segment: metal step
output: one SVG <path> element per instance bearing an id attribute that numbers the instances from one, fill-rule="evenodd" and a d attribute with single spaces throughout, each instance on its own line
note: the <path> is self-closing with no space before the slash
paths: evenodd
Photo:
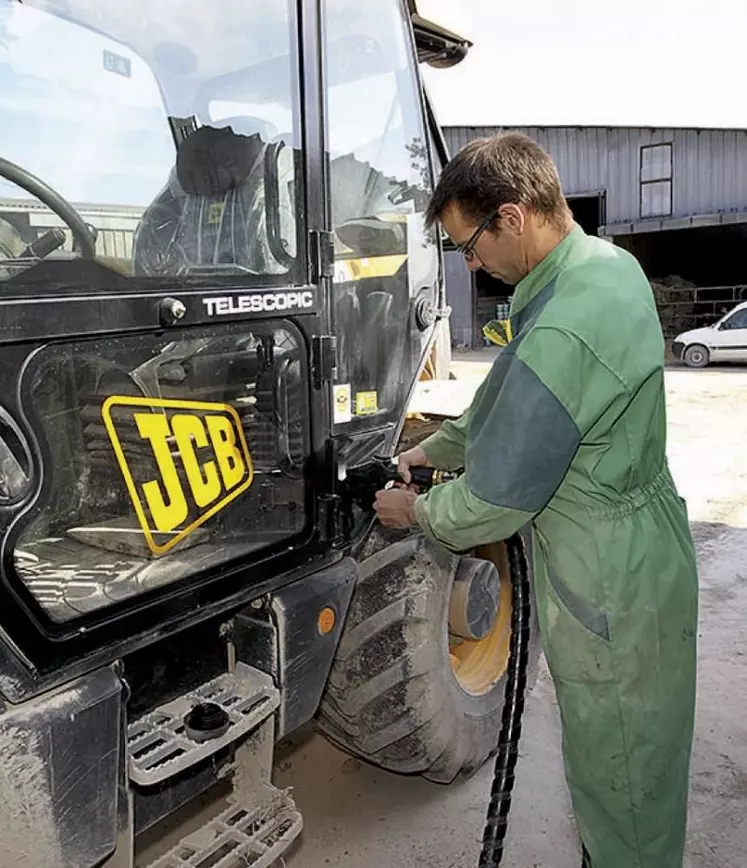
<path id="1" fill-rule="evenodd" d="M 151 786 L 165 780 L 215 753 L 254 729 L 278 708 L 280 697 L 269 675 L 238 662 L 234 673 L 226 673 L 148 714 L 128 726 L 129 777 L 133 782 L 142 786 Z M 230 720 L 228 729 L 222 736 L 203 742 L 194 741 L 185 733 L 184 718 L 197 705 L 206 702 L 214 703 L 224 709 Z"/>
<path id="2" fill-rule="evenodd" d="M 302 819 L 291 797 L 283 792 L 277 791 L 270 801 L 249 809 L 229 798 L 230 807 L 196 832 L 186 837 L 169 852 L 151 864 L 147 868 L 268 868 L 283 855 L 302 830 Z"/>

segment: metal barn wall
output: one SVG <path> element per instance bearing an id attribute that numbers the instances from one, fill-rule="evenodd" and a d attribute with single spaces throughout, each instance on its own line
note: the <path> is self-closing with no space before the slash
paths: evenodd
<path id="1" fill-rule="evenodd" d="M 101 205 L 81 203 L 72 204 L 85 221 L 97 229 L 96 252 L 99 256 L 130 260 L 132 256 L 134 234 L 144 209 L 130 206 Z M 65 232 L 67 239 L 63 249 L 72 250 L 73 244 L 72 231 L 59 216 L 51 212 L 36 199 L 22 199 L 2 198 L 0 202 L 0 217 L 4 217 L 12 222 L 14 217 L 21 220 L 23 226 L 36 230 L 38 235 L 52 228 L 62 228 Z"/>
<path id="2" fill-rule="evenodd" d="M 468 347 L 472 345 L 474 328 L 473 321 L 474 312 L 473 307 L 472 276 L 461 253 L 446 250 L 444 254 L 444 279 L 446 291 L 446 303 L 451 307 L 450 326 L 452 344 L 459 347 Z"/>
<path id="3" fill-rule="evenodd" d="M 686 217 L 723 212 L 743 211 L 747 209 L 747 130 L 690 130 L 619 128 L 518 128 L 540 143 L 553 157 L 558 165 L 565 192 L 570 195 L 605 190 L 607 194 L 606 224 L 640 222 L 640 147 L 649 144 L 672 143 L 673 164 L 672 217 Z M 492 135 L 504 128 L 488 127 L 446 127 L 443 132 L 452 155 L 473 138 Z"/>

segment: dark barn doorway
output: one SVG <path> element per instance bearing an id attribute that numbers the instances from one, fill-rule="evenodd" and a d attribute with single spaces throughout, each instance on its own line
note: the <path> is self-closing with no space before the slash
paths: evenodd
<path id="1" fill-rule="evenodd" d="M 606 225 L 606 192 L 597 192 L 587 194 L 570 195 L 566 197 L 575 220 L 588 235 L 598 235 L 600 226 Z"/>

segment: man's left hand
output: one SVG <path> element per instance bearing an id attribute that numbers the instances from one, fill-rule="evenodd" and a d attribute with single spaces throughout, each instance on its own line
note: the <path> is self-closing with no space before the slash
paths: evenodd
<path id="1" fill-rule="evenodd" d="M 395 488 L 377 492 L 374 507 L 380 521 L 385 527 L 398 528 L 408 528 L 415 524 L 414 511 L 414 504 L 418 495 L 413 491 L 403 488 Z"/>

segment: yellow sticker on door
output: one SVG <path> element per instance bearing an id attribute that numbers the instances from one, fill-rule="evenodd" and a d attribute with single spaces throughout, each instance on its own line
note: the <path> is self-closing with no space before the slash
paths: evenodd
<path id="1" fill-rule="evenodd" d="M 253 480 L 253 468 L 238 412 L 227 404 L 113 396 L 103 404 L 102 417 L 147 544 L 153 554 L 162 555 L 249 488 Z M 156 535 L 167 538 L 159 542 Z"/>
<path id="2" fill-rule="evenodd" d="M 378 410 L 378 397 L 376 391 L 356 392 L 355 409 L 356 415 L 362 416 L 375 414 Z"/>

